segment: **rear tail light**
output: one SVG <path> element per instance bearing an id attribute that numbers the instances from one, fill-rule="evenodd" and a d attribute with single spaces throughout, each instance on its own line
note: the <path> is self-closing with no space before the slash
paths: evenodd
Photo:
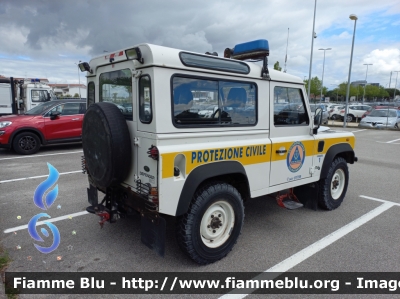
<path id="1" fill-rule="evenodd" d="M 148 157 L 149 157 L 153 159 L 158 161 L 159 157 L 159 152 L 157 147 L 152 145 L 149 149 L 149 151 L 147 151 Z"/>
<path id="2" fill-rule="evenodd" d="M 344 113 L 345 111 L 346 110 L 341 110 L 340 113 Z"/>

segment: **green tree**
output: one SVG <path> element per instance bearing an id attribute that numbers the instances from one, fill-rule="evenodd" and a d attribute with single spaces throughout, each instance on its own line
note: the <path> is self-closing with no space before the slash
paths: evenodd
<path id="1" fill-rule="evenodd" d="M 78 98 L 79 98 L 79 94 L 77 93 L 75 93 L 73 97 Z"/>
<path id="2" fill-rule="evenodd" d="M 321 94 L 322 81 L 318 79 L 317 75 L 316 77 L 311 78 L 310 97 L 312 99 L 315 101 L 317 96 Z M 307 92 L 308 90 L 308 88 L 309 80 L 305 80 L 305 88 Z M 323 89 L 323 93 L 324 95 L 327 91 L 327 89 L 325 86 Z"/>
<path id="3" fill-rule="evenodd" d="M 279 61 L 277 61 L 274 65 L 274 70 L 276 70 L 281 71 L 282 69 L 279 65 Z"/>

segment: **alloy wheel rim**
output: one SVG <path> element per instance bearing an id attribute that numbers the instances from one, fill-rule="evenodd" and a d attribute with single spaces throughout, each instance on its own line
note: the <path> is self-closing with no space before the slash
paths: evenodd
<path id="1" fill-rule="evenodd" d="M 34 149 L 36 146 L 36 141 L 33 137 L 29 136 L 24 136 L 26 137 L 21 138 L 19 142 L 19 145 L 22 150 L 27 151 Z"/>

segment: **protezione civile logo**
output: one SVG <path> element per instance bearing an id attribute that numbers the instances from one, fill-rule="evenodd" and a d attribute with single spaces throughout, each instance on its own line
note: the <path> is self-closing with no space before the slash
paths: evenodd
<path id="1" fill-rule="evenodd" d="M 35 191 L 33 198 L 34 204 L 39 208 L 43 210 L 48 210 L 55 201 L 57 197 L 58 193 L 58 184 L 44 196 L 47 190 L 49 190 L 53 184 L 57 182 L 59 177 L 59 173 L 56 168 L 49 163 L 47 164 L 49 171 L 49 175 L 47 179 L 43 182 L 39 184 Z M 34 245 L 39 251 L 46 254 L 56 250 L 60 243 L 60 234 L 58 228 L 54 224 L 45 221 L 44 224 L 48 226 L 52 234 L 54 239 L 52 245 L 49 247 L 43 247 L 39 245 L 35 244 Z M 36 224 L 41 217 L 52 218 L 46 213 L 39 213 L 31 218 L 28 224 L 28 231 L 31 237 L 35 240 L 39 242 L 45 242 L 39 235 L 36 230 Z M 45 228 L 41 228 L 41 232 L 45 237 L 49 237 L 49 231 Z"/>

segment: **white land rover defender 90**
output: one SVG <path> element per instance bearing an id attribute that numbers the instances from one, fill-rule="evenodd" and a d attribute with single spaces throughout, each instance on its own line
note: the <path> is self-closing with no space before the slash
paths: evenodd
<path id="1" fill-rule="evenodd" d="M 212 263 L 226 256 L 238 240 L 244 221 L 244 200 L 274 193 L 280 206 L 291 209 L 304 206 L 316 209 L 317 205 L 329 210 L 339 207 L 346 193 L 349 180 L 348 164 L 357 161 L 354 152 L 355 139 L 353 133 L 319 129 L 321 121 L 321 108 L 312 115 L 302 79 L 268 68 L 269 45 L 267 40 L 257 40 L 226 49 L 222 58 L 213 53 L 202 54 L 148 44 L 142 44 L 94 58 L 88 63 L 80 63 L 80 69 L 87 72 L 87 100 L 88 108 L 84 118 L 82 136 L 84 154 L 82 164 L 89 181 L 87 211 L 99 215 L 101 227 L 105 222 L 115 222 L 121 215 L 139 212 L 141 216 L 142 242 L 164 256 L 166 223 L 162 215 L 175 216 L 177 241 L 182 249 L 191 259 L 200 264 Z M 105 194 L 104 199 L 98 200 L 98 191 Z M 262 60 L 261 65 L 245 60 Z"/>

